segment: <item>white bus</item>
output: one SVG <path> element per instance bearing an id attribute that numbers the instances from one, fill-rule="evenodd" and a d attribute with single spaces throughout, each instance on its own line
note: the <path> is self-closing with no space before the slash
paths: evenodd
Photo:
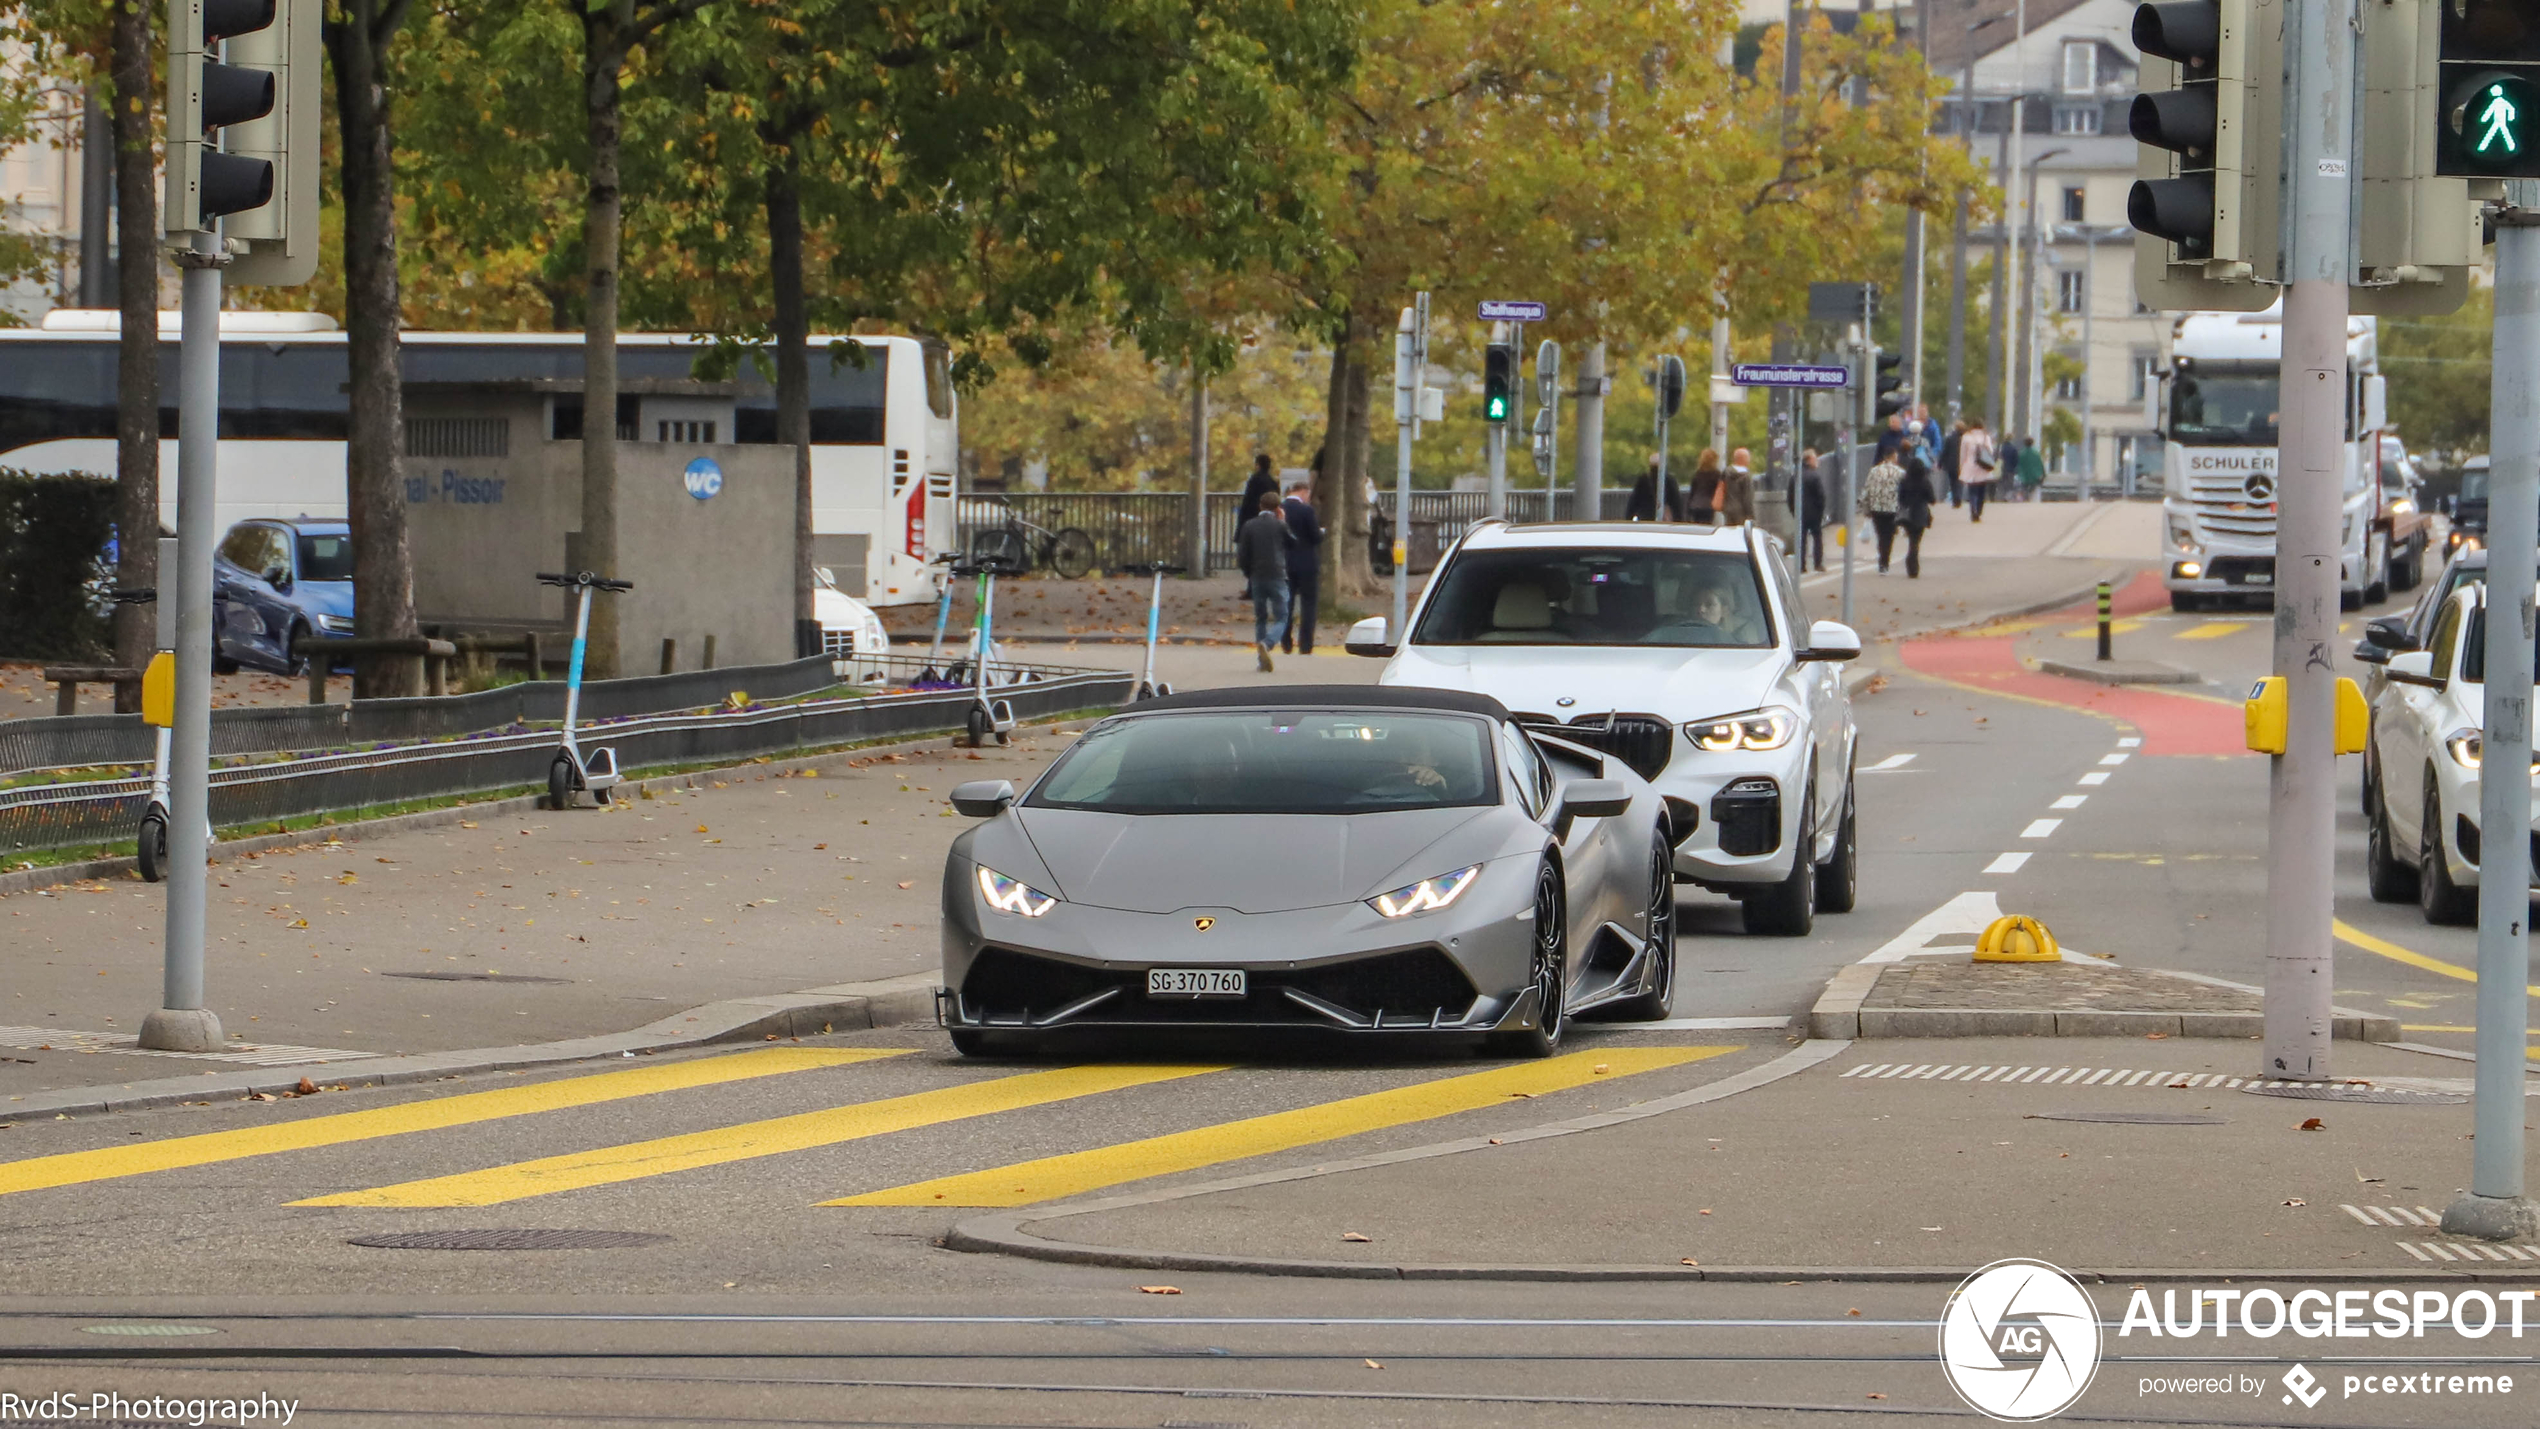
<path id="1" fill-rule="evenodd" d="M 834 572 L 839 588 L 876 606 L 934 601 L 941 568 L 929 564 L 954 548 L 957 405 L 943 348 L 896 336 L 853 338 L 866 355 L 862 367 L 830 359 L 828 338 L 815 338 L 810 358 L 815 558 Z M 224 312 L 217 528 L 251 517 L 346 516 L 347 363 L 344 334 L 323 314 Z M 57 309 L 36 329 L 0 329 L 0 468 L 114 475 L 118 314 Z M 704 340 L 682 335 L 630 334 L 620 337 L 620 437 L 670 441 L 775 443 L 774 386 L 749 364 L 714 396 L 648 395 L 689 377 Z M 465 383 L 579 382 L 584 366 L 580 333 L 407 333 L 403 335 L 404 378 L 445 392 Z M 175 527 L 177 314 L 160 314 L 161 522 Z M 577 439 L 582 422 L 581 397 L 562 393 L 549 401 L 549 438 Z"/>

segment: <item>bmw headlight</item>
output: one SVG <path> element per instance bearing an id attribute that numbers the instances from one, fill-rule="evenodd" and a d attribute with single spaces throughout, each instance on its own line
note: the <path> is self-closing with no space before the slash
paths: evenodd
<path id="1" fill-rule="evenodd" d="M 2481 730 L 2465 727 L 2446 738 L 2445 747 L 2453 760 L 2464 768 L 2474 771 L 2481 767 L 2482 740 Z M 2540 750 L 2535 750 L 2533 765 L 2534 769 L 2540 769 Z"/>
<path id="2" fill-rule="evenodd" d="M 1367 900 L 1383 917 L 1396 918 L 1448 907 L 1478 876 L 1482 865 L 1477 864 L 1456 871 L 1428 878 Z"/>
<path id="3" fill-rule="evenodd" d="M 1697 747 L 1709 752 L 1723 752 L 1740 749 L 1760 751 L 1778 749 L 1790 742 L 1798 727 L 1798 719 L 1793 711 L 1776 707 L 1686 724 L 1684 728 L 1686 735 Z"/>
<path id="4" fill-rule="evenodd" d="M 320 615 L 317 620 L 322 630 L 331 634 L 352 634 L 356 627 L 355 620 L 350 617 L 330 615 Z"/>
<path id="5" fill-rule="evenodd" d="M 1038 917 L 1047 913 L 1060 900 L 982 865 L 977 868 L 977 879 L 982 895 L 990 906 L 996 910 L 1026 917 Z"/>

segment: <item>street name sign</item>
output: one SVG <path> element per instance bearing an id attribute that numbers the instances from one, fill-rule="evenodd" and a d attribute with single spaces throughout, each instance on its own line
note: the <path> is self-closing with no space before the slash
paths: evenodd
<path id="1" fill-rule="evenodd" d="M 1840 389 L 1849 385 L 1850 373 L 1845 367 L 1783 364 L 1734 364 L 1731 377 L 1737 385 L 1825 390 Z"/>
<path id="2" fill-rule="evenodd" d="M 1538 301 L 1506 300 L 1485 300 L 1479 303 L 1479 316 L 1481 320 L 1537 323 L 1545 321 L 1548 310 L 1546 304 Z"/>

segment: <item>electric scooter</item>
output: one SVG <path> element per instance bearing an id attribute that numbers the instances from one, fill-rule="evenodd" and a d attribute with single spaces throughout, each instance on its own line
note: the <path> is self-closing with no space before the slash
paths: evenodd
<path id="1" fill-rule="evenodd" d="M 914 682 L 921 687 L 945 683 L 941 660 L 944 638 L 947 630 L 953 589 L 953 556 L 938 558 L 948 569 L 940 584 L 939 611 L 926 661 Z"/>
<path id="2" fill-rule="evenodd" d="M 168 842 L 172 725 L 166 713 L 150 697 L 150 692 L 160 688 L 173 689 L 173 652 L 163 648 L 156 652 L 144 677 L 144 720 L 154 727 L 155 747 L 150 789 L 136 833 L 136 866 L 144 882 L 162 882 L 168 871 Z M 156 605 L 156 588 L 112 591 L 110 598 L 115 604 Z"/>
<path id="3" fill-rule="evenodd" d="M 619 593 L 632 590 L 632 582 L 607 579 L 585 570 L 574 574 L 537 573 L 538 582 L 579 592 L 570 660 L 560 748 L 548 771 L 548 806 L 559 811 L 574 807 L 576 791 L 586 791 L 605 803 L 608 790 L 623 782 L 613 747 L 594 748 L 586 755 L 578 745 L 575 732 L 586 648 L 590 604 L 594 591 Z"/>
<path id="4" fill-rule="evenodd" d="M 961 742 L 972 748 L 983 747 L 991 735 L 1000 746 L 1009 743 L 1016 720 L 1010 702 L 989 698 L 990 670 L 994 648 L 992 632 L 995 575 L 1019 568 L 1008 555 L 989 554 L 952 567 L 954 575 L 976 575 L 979 581 L 970 672 L 974 699 L 965 717 L 965 727 Z"/>
<path id="5" fill-rule="evenodd" d="M 1121 566 L 1123 573 L 1149 573 L 1153 579 L 1142 672 L 1131 696 L 1132 703 L 1173 694 L 1171 686 L 1155 678 L 1155 660 L 1159 634 L 1162 578 L 1168 574 L 1181 574 L 1187 567 L 1159 562 L 1147 562 Z"/>

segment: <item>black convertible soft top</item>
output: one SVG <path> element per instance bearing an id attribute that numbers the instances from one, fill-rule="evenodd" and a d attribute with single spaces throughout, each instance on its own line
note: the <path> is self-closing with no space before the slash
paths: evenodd
<path id="1" fill-rule="evenodd" d="M 1224 687 L 1171 695 L 1126 706 L 1119 713 L 1136 714 L 1194 709 L 1252 708 L 1271 709 L 1336 708 L 1373 708 L 1447 711 L 1485 716 L 1505 722 L 1510 712 L 1494 697 L 1473 692 L 1403 686 L 1331 685 Z"/>

